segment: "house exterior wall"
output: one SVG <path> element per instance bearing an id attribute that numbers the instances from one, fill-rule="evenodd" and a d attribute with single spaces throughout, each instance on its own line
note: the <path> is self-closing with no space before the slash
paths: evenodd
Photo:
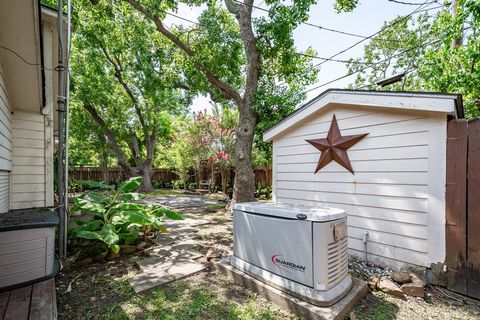
<path id="1" fill-rule="evenodd" d="M 12 167 L 12 140 L 11 117 L 11 109 L 9 101 L 8 93 L 5 74 L 3 69 L 1 55 L 0 57 L 0 213 L 8 211 L 10 203 L 10 171 Z"/>
<path id="2" fill-rule="evenodd" d="M 345 209 L 348 217 L 349 248 L 352 254 L 362 257 L 364 246 L 362 240 L 363 232 L 368 230 L 368 258 L 378 263 L 400 267 L 406 264 L 427 267 L 432 263 L 445 261 L 445 183 L 446 143 L 446 114 L 440 113 L 400 110 L 388 110 L 371 107 L 340 105 L 326 107 L 295 125 L 273 140 L 273 186 L 274 200 L 280 202 L 327 206 Z M 348 154 L 356 175 L 354 175 L 333 161 L 314 175 L 320 152 L 304 140 L 326 137 L 334 113 L 336 116 L 342 135 L 370 133 L 365 138 L 349 149 Z"/>
<path id="3" fill-rule="evenodd" d="M 13 165 L 11 175 L 12 188 L 11 209 L 17 209 L 41 207 L 46 206 L 45 185 L 45 121 L 44 116 L 39 112 L 35 113 L 16 110 L 13 115 L 12 127 L 13 143 Z"/>

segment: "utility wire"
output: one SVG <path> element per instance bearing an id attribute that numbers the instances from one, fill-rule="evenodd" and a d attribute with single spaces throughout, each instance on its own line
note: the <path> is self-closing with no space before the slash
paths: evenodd
<path id="1" fill-rule="evenodd" d="M 341 34 L 354 37 L 361 38 L 366 40 L 371 38 L 371 36 L 367 36 L 359 34 L 353 33 L 348 32 L 319 25 L 314 24 L 309 22 L 302 22 L 301 24 L 316 28 L 320 30 L 324 30 L 329 32 Z M 193 21 L 175 14 L 170 12 L 165 12 L 165 14 L 169 15 L 178 19 L 194 24 L 198 25 L 198 22 Z M 237 3 L 248 6 L 250 6 L 255 9 L 265 12 L 269 13 L 270 11 L 268 9 L 260 7 L 261 6 L 251 5 L 245 4 L 237 0 L 231 0 Z M 444 7 L 442 5 L 432 8 L 419 10 L 414 13 L 426 12 L 425 11 L 438 9 Z M 382 41 L 395 42 L 402 42 L 401 40 L 391 39 L 378 39 Z M 436 3 L 435 1 L 430 3 Z"/>
<path id="2" fill-rule="evenodd" d="M 366 39 L 370 39 L 370 36 L 360 35 L 361 34 L 352 33 L 336 29 L 326 27 L 308 22 L 303 22 L 299 24 L 301 24 L 316 28 L 322 30 L 345 35 L 355 37 Z M 270 13 L 269 9 L 265 8 L 255 5 L 246 4 L 238 0 L 232 0 L 232 1 L 242 5 L 248 6 L 261 11 L 268 13 Z M 443 5 L 442 5 L 432 8 L 419 10 L 413 13 L 419 13 L 424 12 L 430 10 L 438 9 L 443 7 Z M 429 5 L 435 3 L 437 1 L 427 2 L 428 0 L 424 3 L 418 5 Z M 391 39 L 385 39 L 382 41 L 400 42 L 399 40 Z"/>
<path id="3" fill-rule="evenodd" d="M 0 48 L 8 51 L 14 54 L 15 55 L 26 64 L 32 66 L 40 66 L 42 69 L 51 70 L 53 69 L 40 65 L 42 64 L 32 63 L 28 61 L 18 53 L 15 51 L 7 47 L 3 46 L 0 45 Z"/>
<path id="4" fill-rule="evenodd" d="M 409 48 L 387 58 L 371 64 L 359 70 L 350 72 L 342 76 L 316 86 L 305 91 L 305 93 L 307 93 L 318 89 L 332 83 L 348 77 L 354 74 L 362 72 L 368 69 L 385 62 L 391 59 L 399 56 L 405 53 L 428 45 L 435 44 L 441 41 L 442 40 L 438 39 L 436 40 L 421 44 L 421 45 Z"/>
<path id="5" fill-rule="evenodd" d="M 410 5 L 414 6 L 428 4 L 438 3 L 437 1 L 433 1 L 425 3 L 421 4 L 423 3 L 418 3 L 408 2 L 396 0 L 386 0 L 389 2 L 400 4 L 406 5 Z"/>
<path id="6" fill-rule="evenodd" d="M 316 55 L 307 54 L 299 52 L 295 52 L 296 54 L 314 59 L 316 59 L 321 60 L 325 62 L 327 61 L 341 63 L 349 63 L 352 61 L 348 60 L 336 59 L 332 59 L 325 57 L 316 56 Z M 165 12 L 165 14 L 169 15 L 193 24 L 199 27 L 199 23 L 185 18 L 179 16 L 169 12 Z M 358 63 L 367 65 L 369 63 L 358 62 Z M 397 41 L 401 42 L 403 41 L 399 40 Z"/>
<path id="7" fill-rule="evenodd" d="M 410 17 L 414 14 L 418 12 L 422 7 L 422 6 L 426 4 L 428 0 L 426 0 L 423 4 L 418 7 L 413 11 L 409 14 L 405 16 L 400 19 L 396 20 L 390 24 L 382 28 L 378 31 L 370 35 L 364 39 L 358 41 L 352 45 L 336 53 L 329 57 L 329 59 L 335 58 L 337 56 L 355 47 L 361 43 L 367 40 L 372 38 L 380 33 L 385 30 L 397 24 Z M 326 60 L 321 62 L 314 66 L 314 67 L 318 67 L 328 61 Z"/>

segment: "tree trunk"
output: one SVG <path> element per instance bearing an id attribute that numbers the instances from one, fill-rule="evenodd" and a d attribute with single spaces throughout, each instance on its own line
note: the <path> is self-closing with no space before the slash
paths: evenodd
<path id="1" fill-rule="evenodd" d="M 244 202 L 255 201 L 254 193 L 255 189 L 255 178 L 252 163 L 252 150 L 254 134 L 254 130 L 256 122 L 256 118 L 253 112 L 248 107 L 244 106 L 239 109 L 239 125 L 236 132 L 235 157 L 235 169 L 234 193 L 232 201 L 232 207 L 235 203 Z"/>
<path id="2" fill-rule="evenodd" d="M 457 18 L 458 17 L 458 13 L 457 10 L 459 5 L 458 0 L 453 0 L 452 3 L 452 16 L 453 18 Z M 458 38 L 454 39 L 453 38 L 451 46 L 452 48 L 463 45 L 463 34 Z M 463 26 L 462 24 L 462 28 L 463 30 Z M 461 32 L 463 33 L 463 31 Z"/>
<path id="3" fill-rule="evenodd" d="M 141 175 L 143 179 L 142 184 L 139 189 L 140 189 L 141 192 L 149 193 L 154 191 L 154 189 L 152 185 L 151 176 L 151 167 L 145 166 L 139 170 Z"/>
<path id="4" fill-rule="evenodd" d="M 234 196 L 231 203 L 254 201 L 255 182 L 251 159 L 254 131 L 256 123 L 256 118 L 252 108 L 252 103 L 254 96 L 258 89 L 259 74 L 260 66 L 260 57 L 256 46 L 257 40 L 253 31 L 252 16 L 253 0 L 247 0 L 242 4 L 232 0 L 225 0 L 225 4 L 227 8 L 237 19 L 244 48 L 247 61 L 245 88 L 243 96 L 229 84 L 223 81 L 198 58 L 194 50 L 185 42 L 166 27 L 161 18 L 150 11 L 137 0 L 122 0 L 128 3 L 135 9 L 142 13 L 156 25 L 156 29 L 185 53 L 193 61 L 195 68 L 205 76 L 208 82 L 221 91 L 223 95 L 229 98 L 237 105 L 239 112 L 239 124 L 237 132 L 237 139 L 235 149 L 235 156 L 236 164 L 235 171 Z"/>
<path id="5" fill-rule="evenodd" d="M 200 182 L 201 178 L 200 177 L 200 173 L 201 167 L 199 162 L 194 166 L 195 174 L 195 179 L 196 189 L 200 189 Z"/>
<path id="6" fill-rule="evenodd" d="M 227 181 L 228 183 L 227 174 L 227 167 L 224 161 L 222 161 L 221 164 L 221 177 L 222 193 L 227 194 Z"/>
<path id="7" fill-rule="evenodd" d="M 212 194 L 215 190 L 216 177 L 215 170 L 215 163 L 213 160 L 211 163 L 211 182 L 209 188 L 211 193 L 212 191 Z"/>

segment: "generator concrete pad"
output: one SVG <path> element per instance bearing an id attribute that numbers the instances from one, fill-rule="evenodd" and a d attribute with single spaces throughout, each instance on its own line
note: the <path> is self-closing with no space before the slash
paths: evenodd
<path id="1" fill-rule="evenodd" d="M 228 261 L 223 260 L 215 264 L 218 270 L 228 275 L 233 277 L 235 281 L 255 292 L 270 302 L 287 311 L 293 313 L 306 319 L 317 320 L 336 320 L 343 319 L 346 314 L 361 300 L 366 293 L 368 289 L 366 282 L 353 278 L 353 285 L 349 292 L 340 300 L 331 306 L 327 307 L 319 307 L 294 297 L 261 281 L 256 279 L 249 275 L 231 266 Z"/>

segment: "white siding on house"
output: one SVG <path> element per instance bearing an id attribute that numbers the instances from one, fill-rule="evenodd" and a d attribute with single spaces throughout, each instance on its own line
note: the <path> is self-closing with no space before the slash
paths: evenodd
<path id="1" fill-rule="evenodd" d="M 39 207 L 45 207 L 45 131 L 44 116 L 40 113 L 32 113 L 17 110 L 14 114 L 12 123 L 13 131 L 13 164 L 11 180 L 12 180 L 12 192 L 11 209 L 17 209 Z"/>
<path id="2" fill-rule="evenodd" d="M 10 172 L 8 171 L 0 170 L 0 213 L 3 213 L 8 211 L 10 206 Z"/>
<path id="3" fill-rule="evenodd" d="M 0 213 L 8 211 L 10 203 L 10 188 L 9 181 L 10 171 L 12 167 L 12 140 L 11 117 L 11 111 L 7 90 L 6 81 L 1 59 L 0 56 Z"/>
<path id="4" fill-rule="evenodd" d="M 362 240 L 363 231 L 368 231 L 368 249 L 369 259 L 393 265 L 411 264 L 425 267 L 434 262 L 443 262 L 445 249 L 444 228 L 444 205 L 446 134 L 446 114 L 401 110 L 389 110 L 355 106 L 336 106 L 325 108 L 289 129 L 274 139 L 273 148 L 274 160 L 273 177 L 274 199 L 279 202 L 321 205 L 345 209 L 348 215 L 349 248 L 353 254 L 362 255 L 364 246 Z M 304 140 L 326 137 L 334 113 L 336 116 L 342 135 L 350 135 L 368 133 L 366 137 L 351 148 L 348 152 L 355 176 L 333 161 L 314 175 L 320 152 Z"/>

